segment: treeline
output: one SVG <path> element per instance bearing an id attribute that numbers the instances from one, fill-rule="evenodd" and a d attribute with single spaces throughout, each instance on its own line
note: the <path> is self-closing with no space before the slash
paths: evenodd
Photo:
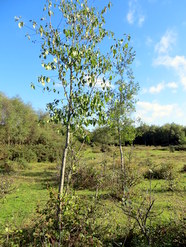
<path id="1" fill-rule="evenodd" d="M 124 134 L 122 141 L 122 144 L 125 145 L 131 144 L 151 146 L 151 145 L 158 146 L 167 146 L 174 145 L 172 146 L 182 145 L 186 144 L 186 126 L 183 126 L 173 123 L 169 124 L 166 124 L 162 126 L 151 125 L 151 126 L 144 124 L 136 128 L 131 126 L 125 129 Z M 96 142 L 104 144 L 116 145 L 118 144 L 117 133 L 116 133 L 111 129 L 109 127 L 105 126 L 106 127 L 96 128 L 92 133 L 92 142 Z"/>
<path id="2" fill-rule="evenodd" d="M 47 161 L 53 162 L 59 160 L 61 157 L 61 153 L 65 138 L 64 130 L 61 124 L 55 124 L 49 121 L 49 116 L 47 113 L 39 112 L 36 113 L 30 105 L 25 103 L 18 97 L 9 99 L 0 92 L 0 160 L 25 161 L 29 162 L 34 161 L 38 162 Z M 144 124 L 136 128 L 132 126 L 124 126 L 122 137 L 122 144 L 125 145 L 129 144 L 162 146 L 177 145 L 181 145 L 186 144 L 186 127 L 173 123 L 171 124 L 166 124 L 162 126 L 148 125 Z M 97 128 L 90 133 L 90 142 L 95 143 L 118 145 L 118 137 L 115 129 L 114 130 L 106 126 Z M 80 137 L 77 140 L 82 141 Z"/>
<path id="3" fill-rule="evenodd" d="M 49 122 L 49 117 L 47 113 L 40 112 L 36 113 L 30 105 L 23 103 L 21 99 L 17 97 L 9 99 L 1 93 L 0 96 L 0 160 L 20 160 L 29 162 L 32 161 L 37 161 L 37 162 L 48 161 L 52 162 L 55 161 L 61 157 L 61 151 L 63 143 L 63 135 L 58 133 L 63 131 L 61 125 L 54 124 Z"/>
<path id="4" fill-rule="evenodd" d="M 144 145 L 164 146 L 175 145 L 181 145 L 186 144 L 186 126 L 179 125 L 174 123 L 170 123 L 172 124 L 166 124 L 162 126 L 151 125 L 151 126 L 144 124 L 136 129 L 136 137 L 134 141 L 135 144 Z"/>

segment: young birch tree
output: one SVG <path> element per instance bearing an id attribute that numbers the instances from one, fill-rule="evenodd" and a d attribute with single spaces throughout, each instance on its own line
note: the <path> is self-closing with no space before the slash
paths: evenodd
<path id="1" fill-rule="evenodd" d="M 113 95 L 112 99 L 109 103 L 109 111 L 108 109 L 109 120 L 111 128 L 115 130 L 117 134 L 118 142 L 120 150 L 120 157 L 121 171 L 124 177 L 125 182 L 126 170 L 122 145 L 127 141 L 131 142 L 135 136 L 134 129 L 132 125 L 133 121 L 131 119 L 131 114 L 135 109 L 134 105 L 136 101 L 135 99 L 138 89 L 138 84 L 134 82 L 134 77 L 132 72 L 131 65 L 135 57 L 135 54 L 129 44 L 130 40 L 130 36 L 125 36 L 124 39 L 118 40 L 111 48 L 113 55 L 113 70 L 115 77 L 116 81 L 115 86 L 112 93 Z"/>
<path id="2" fill-rule="evenodd" d="M 105 104 L 109 97 L 109 89 L 108 84 L 110 71 L 112 66 L 111 61 L 107 53 L 101 53 L 99 47 L 105 39 L 113 36 L 113 33 L 108 31 L 104 28 L 105 20 L 104 15 L 108 8 L 110 8 L 110 2 L 103 10 L 99 11 L 93 7 L 89 7 L 87 0 L 62 0 L 58 1 L 48 1 L 44 8 L 45 17 L 41 18 L 40 25 L 35 21 L 31 21 L 34 32 L 39 35 L 41 40 L 41 53 L 42 65 L 44 69 L 51 72 L 52 76 L 47 73 L 38 77 L 38 81 L 42 84 L 45 90 L 51 91 L 57 93 L 56 98 L 53 102 L 48 104 L 52 120 L 59 121 L 66 127 L 66 140 L 63 152 L 61 165 L 59 191 L 59 198 L 61 198 L 64 192 L 65 172 L 67 157 L 71 136 L 74 130 L 80 127 L 85 126 L 99 124 L 104 120 L 104 113 L 103 109 Z M 20 28 L 27 25 L 19 18 L 16 18 Z M 101 85 L 97 86 L 97 82 L 99 85 L 101 79 Z M 59 84 L 62 89 L 59 90 Z M 57 81 L 53 80 L 57 77 Z M 36 86 L 32 85 L 33 89 Z"/>

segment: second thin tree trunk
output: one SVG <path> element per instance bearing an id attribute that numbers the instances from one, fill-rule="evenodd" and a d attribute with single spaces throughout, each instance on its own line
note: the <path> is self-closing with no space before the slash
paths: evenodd
<path id="1" fill-rule="evenodd" d="M 118 128 L 119 140 L 120 154 L 121 167 L 122 177 L 123 177 L 122 181 L 123 179 L 122 184 L 122 189 L 124 192 L 126 181 L 125 182 L 126 178 L 125 164 L 123 152 L 122 145 L 121 137 L 121 133 L 120 128 Z"/>

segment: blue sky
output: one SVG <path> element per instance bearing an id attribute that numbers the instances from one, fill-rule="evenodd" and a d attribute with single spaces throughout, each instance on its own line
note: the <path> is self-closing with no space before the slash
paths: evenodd
<path id="1" fill-rule="evenodd" d="M 136 108 L 136 117 L 140 117 L 144 123 L 160 125 L 173 122 L 180 124 L 186 125 L 186 43 L 186 0 L 181 0 L 177 1 L 173 0 L 113 0 L 113 5 L 110 11 L 106 14 L 107 27 L 115 32 L 117 37 L 121 37 L 124 33 L 132 35 L 132 45 L 136 53 L 136 58 L 133 67 L 135 77 L 140 86 Z M 45 110 L 46 103 L 51 101 L 53 96 L 46 92 L 43 92 L 41 87 L 37 86 L 35 91 L 30 88 L 30 82 L 37 84 L 37 78 L 42 72 L 41 62 L 39 58 L 40 47 L 38 43 L 34 44 L 25 38 L 25 30 L 20 30 L 14 20 L 14 16 L 22 16 L 24 20 L 37 19 L 42 16 L 42 10 L 45 0 L 0 0 L 1 6 L 0 24 L 1 26 L 0 51 L 0 91 L 9 97 L 20 96 L 24 102 L 31 103 L 35 110 L 41 109 Z M 105 0 L 91 0 L 98 5 L 108 2 Z"/>

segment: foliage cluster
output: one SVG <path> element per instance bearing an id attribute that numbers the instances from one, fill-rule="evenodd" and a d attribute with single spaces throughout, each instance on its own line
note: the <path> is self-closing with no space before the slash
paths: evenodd
<path id="1" fill-rule="evenodd" d="M 5 160 L 15 161 L 21 163 L 32 162 L 39 161 L 37 162 L 48 161 L 53 162 L 59 159 L 61 155 L 61 151 L 63 144 L 63 136 L 60 134 L 63 130 L 61 126 L 53 123 L 49 123 L 49 116 L 45 113 L 38 112 L 38 114 L 34 111 L 30 105 L 24 104 L 20 98 L 8 98 L 2 94 L 0 94 L 0 148 L 1 152 L 0 157 L 0 161 Z"/>

